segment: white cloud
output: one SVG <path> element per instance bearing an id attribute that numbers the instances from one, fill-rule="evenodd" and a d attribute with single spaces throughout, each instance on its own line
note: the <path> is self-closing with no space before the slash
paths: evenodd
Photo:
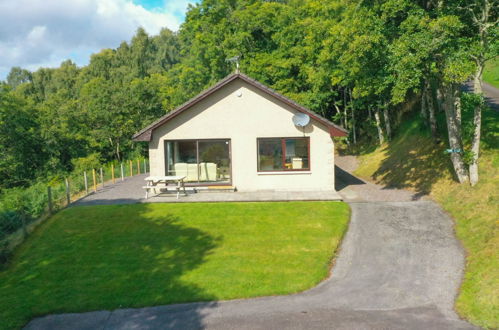
<path id="1" fill-rule="evenodd" d="M 165 0 L 165 7 L 166 11 L 178 16 L 179 15 L 183 15 L 186 11 L 189 5 L 190 4 L 194 4 L 194 1 L 184 0 Z"/>
<path id="2" fill-rule="evenodd" d="M 45 34 L 47 30 L 46 26 L 35 26 L 29 33 L 27 36 L 27 42 L 31 45 L 37 46 L 41 41 L 42 42 L 45 37 Z"/>
<path id="3" fill-rule="evenodd" d="M 88 60 L 88 55 L 103 48 L 115 48 L 123 41 L 129 40 L 140 25 L 150 34 L 157 34 L 163 26 L 176 31 L 182 20 L 188 4 L 195 2 L 185 0 L 165 2 L 164 9 L 147 10 L 129 0 L 0 0 L 0 79 L 4 79 L 12 66 L 19 66 L 33 70 L 43 66 L 52 67 L 57 66 L 64 60 L 70 58 L 80 65 L 85 65 Z"/>

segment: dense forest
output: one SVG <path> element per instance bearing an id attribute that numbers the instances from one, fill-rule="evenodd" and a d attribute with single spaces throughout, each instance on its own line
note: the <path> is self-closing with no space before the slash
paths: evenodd
<path id="1" fill-rule="evenodd" d="M 437 125 L 445 125 L 448 131 L 450 155 L 458 181 L 475 184 L 478 180 L 477 161 L 479 154 L 481 114 L 483 103 L 480 82 L 485 63 L 498 53 L 498 5 L 494 0 L 330 0 L 326 1 L 310 0 L 269 1 L 257 0 L 204 0 L 188 9 L 185 22 L 176 33 L 165 29 L 152 37 L 139 28 L 131 41 L 122 43 L 117 49 L 105 49 L 92 56 L 87 66 L 79 67 L 70 61 L 63 62 L 59 68 L 41 68 L 34 73 L 15 66 L 0 87 L 0 189 L 27 186 L 34 181 L 71 171 L 82 163 L 117 161 L 146 154 L 146 145 L 131 142 L 131 136 L 139 129 L 187 100 L 235 69 L 227 58 L 241 55 L 241 71 L 350 130 L 350 135 L 346 141 L 350 146 L 375 142 L 382 143 L 393 135 L 407 111 L 419 111 L 421 120 L 439 143 L 436 133 Z M 471 79 L 474 93 L 463 93 L 461 85 Z M 443 124 L 435 119 L 439 115 L 447 118 Z M 471 116 L 463 116 L 464 111 L 472 112 Z"/>

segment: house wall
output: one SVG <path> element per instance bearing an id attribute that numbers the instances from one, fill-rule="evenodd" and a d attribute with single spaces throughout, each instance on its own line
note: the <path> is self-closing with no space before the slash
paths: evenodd
<path id="1" fill-rule="evenodd" d="M 295 126 L 292 121 L 292 117 L 298 111 L 241 80 L 236 79 L 193 106 L 154 130 L 149 148 L 151 175 L 165 176 L 165 155 L 164 140 L 195 139 L 231 139 L 232 175 L 232 184 L 240 191 L 271 190 L 334 190 L 334 146 L 327 127 L 313 120 L 304 130 Z M 301 137 L 310 136 L 310 171 L 302 172 L 275 172 L 257 173 L 257 138 L 270 137 Z"/>

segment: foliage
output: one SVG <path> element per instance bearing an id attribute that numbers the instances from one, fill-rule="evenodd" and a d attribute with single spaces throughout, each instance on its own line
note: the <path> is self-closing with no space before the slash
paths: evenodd
<path id="1" fill-rule="evenodd" d="M 4 190 L 0 196 L 0 241 L 23 226 L 23 223 L 28 223 L 41 216 L 46 211 L 47 205 L 47 186 L 42 183 L 37 183 L 26 189 L 22 188 L 13 188 Z"/>
<path id="2" fill-rule="evenodd" d="M 3 187 L 13 187 L 27 184 L 30 179 L 40 172 L 39 168 L 43 163 L 44 158 L 40 155 L 43 147 L 39 138 L 39 129 L 37 126 L 37 115 L 27 101 L 11 93 L 9 86 L 0 82 L 0 189 Z"/>
<path id="3" fill-rule="evenodd" d="M 179 60 L 179 41 L 177 35 L 166 29 L 156 36 L 150 37 L 140 28 L 130 43 L 122 43 L 116 50 L 106 49 L 92 56 L 88 66 L 80 68 L 70 61 L 65 61 L 56 69 L 40 69 L 32 73 L 19 68 L 13 68 L 7 79 L 7 84 L 1 83 L 0 90 L 0 147 L 4 151 L 0 157 L 0 189 L 26 185 L 40 177 L 46 177 L 72 171 L 81 158 L 92 157 L 107 161 L 125 159 L 132 154 L 143 154 L 146 149 L 142 146 L 132 144 L 131 136 L 146 124 L 165 113 L 165 107 L 171 110 L 172 104 L 167 102 L 169 78 L 165 75 Z"/>
<path id="4" fill-rule="evenodd" d="M 147 153 L 146 145 L 131 143 L 131 136 L 138 130 L 231 72 L 234 68 L 225 59 L 241 54 L 241 69 L 247 74 L 351 130 L 349 142 L 370 142 L 381 128 L 373 119 L 372 112 L 384 108 L 386 130 L 396 129 L 402 104 L 411 102 L 430 80 L 434 90 L 448 83 L 462 83 L 475 70 L 471 58 L 479 51 L 476 27 L 464 3 L 398 0 L 368 1 L 327 0 L 323 1 L 204 0 L 188 9 L 185 22 L 176 33 L 164 28 L 158 35 L 150 36 L 140 27 L 129 42 L 124 42 L 115 49 L 105 49 L 91 56 L 89 65 L 80 68 L 70 61 L 62 62 L 59 68 L 41 68 L 33 73 L 18 67 L 12 69 L 0 92 L 2 115 L 10 124 L 2 126 L 0 146 L 8 151 L 0 159 L 0 189 L 27 185 L 37 177 L 55 175 L 74 170 L 74 160 L 96 154 L 105 162 L 124 159 Z M 489 54 L 498 49 L 492 41 L 487 47 Z M 492 28 L 490 37 L 497 33 Z"/>
<path id="5" fill-rule="evenodd" d="M 310 288 L 326 277 L 333 257 L 347 226 L 349 215 L 348 205 L 340 202 L 279 202 L 273 203 L 250 203 L 140 204 L 67 208 L 40 226 L 15 255 L 9 268 L 0 274 L 0 329 L 17 329 L 34 317 L 56 312 L 78 312 L 158 305 L 181 302 L 208 301 L 293 293 Z"/>
<path id="6" fill-rule="evenodd" d="M 82 157 L 78 158 L 72 160 L 72 163 L 74 170 L 75 173 L 83 173 L 83 172 L 91 169 L 95 169 L 99 168 L 101 163 L 100 156 L 98 153 L 92 153 L 86 157 Z"/>

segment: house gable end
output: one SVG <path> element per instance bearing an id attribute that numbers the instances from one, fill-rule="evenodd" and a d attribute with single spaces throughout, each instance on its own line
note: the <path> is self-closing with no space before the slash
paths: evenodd
<path id="1" fill-rule="evenodd" d="M 202 92 L 195 97 L 185 103 L 157 120 L 137 133 L 133 137 L 133 141 L 151 141 L 153 132 L 157 128 L 184 112 L 205 99 L 209 96 L 226 86 L 236 79 L 240 79 L 260 91 L 283 103 L 297 111 L 308 114 L 313 120 L 325 125 L 328 129 L 331 136 L 347 136 L 347 131 L 308 109 L 287 98 L 255 80 L 250 78 L 245 75 L 238 73 L 228 76 L 210 88 Z"/>

